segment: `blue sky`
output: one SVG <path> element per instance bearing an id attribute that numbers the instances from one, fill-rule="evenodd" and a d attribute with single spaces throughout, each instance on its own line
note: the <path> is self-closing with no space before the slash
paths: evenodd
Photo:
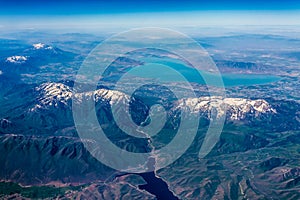
<path id="1" fill-rule="evenodd" d="M 140 0 L 99 0 L 101 1 L 89 0 L 82 1 L 76 0 L 38 0 L 40 1 L 32 0 L 26 0 L 22 1 L 18 0 L 0 0 L 0 11 L 1 15 L 76 15 L 105 14 L 131 13 L 144 12 L 166 12 L 189 11 L 218 10 L 293 10 L 300 9 L 300 0 L 275 0 L 271 1 L 267 0 L 192 0 L 179 1 L 173 0 L 152 0 L 148 1 Z"/>
<path id="2" fill-rule="evenodd" d="M 0 0 L 0 27 L 11 28 L 18 27 L 27 28 L 66 27 L 78 27 L 89 28 L 92 26 L 103 27 L 114 26 L 118 27 L 128 25 L 129 27 L 146 26 L 167 26 L 171 25 L 184 26 L 213 25 L 300 25 L 300 0 L 275 0 L 271 1 L 265 0 L 228 0 L 224 1 L 220 0 L 187 0 L 183 1 L 169 0 L 153 0 L 149 1 L 137 0 L 102 0 L 98 1 L 92 0 L 81 1 L 77 0 L 69 1 L 71 0 L 8 0 L 6 1 Z"/>

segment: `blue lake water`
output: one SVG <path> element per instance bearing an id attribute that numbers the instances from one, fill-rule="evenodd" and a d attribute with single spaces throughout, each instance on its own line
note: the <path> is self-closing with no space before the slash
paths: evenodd
<path id="1" fill-rule="evenodd" d="M 155 172 L 147 172 L 149 173 L 144 173 L 140 174 L 147 183 L 147 184 L 139 186 L 139 189 L 143 189 L 155 195 L 158 200 L 178 200 L 178 198 L 174 196 L 172 192 L 169 189 L 167 183 L 166 183 L 161 179 L 156 177 L 154 173 Z"/>
<path id="2" fill-rule="evenodd" d="M 203 77 L 210 80 L 210 85 L 221 86 L 218 81 L 213 81 L 218 79 L 218 74 L 205 71 L 198 71 L 198 70 L 188 66 L 180 61 L 175 61 L 171 59 L 149 59 L 143 60 L 145 63 L 140 69 L 136 68 L 130 71 L 131 75 L 137 76 L 145 78 L 150 78 L 159 79 L 162 81 L 166 81 L 179 82 L 184 80 L 180 76 L 184 76 L 184 78 L 190 82 L 193 82 L 201 84 L 208 84 L 205 82 Z M 245 86 L 261 84 L 265 84 L 275 82 L 281 79 L 281 77 L 272 75 L 252 74 L 242 74 L 226 73 L 222 73 L 221 76 L 225 87 L 241 86 Z M 174 73 L 176 71 L 179 73 Z"/>

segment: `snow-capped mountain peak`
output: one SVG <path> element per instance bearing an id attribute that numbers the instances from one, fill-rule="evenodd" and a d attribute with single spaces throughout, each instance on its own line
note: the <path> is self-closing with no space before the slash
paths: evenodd
<path id="1" fill-rule="evenodd" d="M 37 44 L 33 44 L 33 46 L 35 49 L 39 49 L 44 48 L 45 44 L 41 43 L 35 43 Z"/>
<path id="2" fill-rule="evenodd" d="M 91 92 L 77 93 L 73 93 L 72 89 L 68 86 L 61 83 L 44 83 L 34 89 L 38 92 L 37 104 L 29 111 L 34 111 L 40 108 L 57 107 L 62 106 L 66 106 L 70 108 L 73 95 L 75 95 L 76 102 L 80 102 L 84 99 L 88 98 L 93 97 L 96 103 L 102 101 L 108 101 L 111 105 L 117 103 L 124 102 L 125 100 L 129 100 L 129 97 L 125 94 L 121 92 L 112 90 L 104 89 L 99 89 L 95 91 Z"/>
<path id="3" fill-rule="evenodd" d="M 23 62 L 27 61 L 27 56 L 10 56 L 12 57 L 8 57 L 6 60 L 6 62 L 13 63 L 25 63 Z"/>
<path id="4" fill-rule="evenodd" d="M 271 113 L 276 113 L 276 110 L 266 101 L 262 99 L 253 100 L 249 99 L 239 98 L 223 98 L 216 96 L 210 97 L 191 98 L 179 100 L 175 109 L 188 109 L 194 113 L 207 113 L 209 118 L 211 111 L 216 110 L 217 112 L 217 117 L 220 117 L 226 114 L 226 117 L 231 120 L 242 120 L 249 116 L 257 117 L 262 114 Z"/>
<path id="5" fill-rule="evenodd" d="M 35 43 L 37 44 L 33 44 L 33 48 L 37 50 L 40 49 L 46 49 L 49 50 L 54 48 L 48 45 L 43 44 L 45 43 Z"/>
<path id="6" fill-rule="evenodd" d="M 31 110 L 31 111 L 35 111 L 36 109 L 43 108 L 50 106 L 58 107 L 59 104 L 65 105 L 69 105 L 69 103 L 72 97 L 72 93 L 71 88 L 61 83 L 45 83 L 36 88 L 36 90 L 39 94 L 39 96 L 37 100 L 39 102 Z"/>

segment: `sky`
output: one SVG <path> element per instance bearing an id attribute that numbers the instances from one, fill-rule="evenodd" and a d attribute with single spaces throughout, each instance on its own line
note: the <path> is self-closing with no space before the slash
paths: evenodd
<path id="1" fill-rule="evenodd" d="M 76 0 L 42 0 L 38 1 L 34 0 L 26 0 L 22 1 L 18 0 L 0 0 L 0 28 L 17 27 L 29 28 L 32 27 L 70 27 L 83 26 L 87 27 L 96 26 L 120 26 L 124 25 L 139 26 L 143 25 L 147 26 L 166 25 L 172 24 L 180 26 L 184 25 L 188 26 L 205 25 L 289 25 L 300 24 L 300 0 L 275 0 L 271 1 L 267 0 L 189 0 L 182 1 L 170 0 L 152 0 L 148 1 L 140 0 L 99 0 L 101 1 L 89 0 L 82 1 Z"/>
<path id="2" fill-rule="evenodd" d="M 0 0 L 0 13 L 3 15 L 74 15 L 78 14 L 82 15 L 97 14 L 111 14 L 126 13 L 149 12 L 165 12 L 188 11 L 215 10 L 295 10 L 300 9 L 300 0 L 272 0 L 274 1 L 266 0 L 185 0 L 181 1 L 171 0 L 152 0 L 148 1 L 138 0 L 87 0 L 83 1 L 75 0 L 42 0 L 38 1 L 34 0 L 26 0 L 22 1 L 18 0 Z"/>

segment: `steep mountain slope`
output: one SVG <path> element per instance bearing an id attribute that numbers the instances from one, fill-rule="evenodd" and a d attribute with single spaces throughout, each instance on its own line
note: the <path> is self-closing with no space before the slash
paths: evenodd
<path id="1" fill-rule="evenodd" d="M 2 114 L 1 118 L 9 121 L 15 126 L 21 129 L 6 129 L 2 127 L 1 131 L 5 133 L 15 133 L 48 134 L 52 134 L 63 129 L 73 126 L 72 109 L 72 98 L 74 94 L 71 87 L 61 83 L 45 83 L 37 86 L 33 90 L 30 86 L 24 85 L 19 85 L 15 86 L 5 94 L 6 101 L 2 102 Z M 228 121 L 243 121 L 248 123 L 260 119 L 268 119 L 277 115 L 276 111 L 269 103 L 264 100 L 250 100 L 238 98 L 226 98 L 222 100 L 218 97 L 201 97 L 198 99 L 184 99 L 174 103 L 174 107 L 170 111 L 169 115 L 172 115 L 172 112 L 182 109 L 190 109 L 191 112 L 198 112 L 203 116 L 208 118 L 213 109 L 217 109 L 219 115 L 226 114 Z M 135 107 L 132 111 L 133 116 L 140 117 L 140 123 L 147 117 L 149 111 L 149 107 L 143 103 L 143 99 L 138 97 L 131 99 L 124 93 L 112 90 L 102 88 L 92 92 L 88 92 L 74 95 L 78 101 L 84 98 L 94 98 L 96 104 L 97 110 L 102 109 L 107 113 L 98 113 L 98 117 L 103 119 L 107 123 L 111 121 L 110 106 L 126 100 L 128 102 L 132 101 L 131 106 Z M 16 96 L 22 96 L 25 97 L 21 100 Z"/>
<path id="2" fill-rule="evenodd" d="M 0 179 L 8 181 L 13 181 L 25 184 L 66 183 L 80 184 L 87 183 L 85 190 L 71 192 L 68 196 L 77 197 L 95 196 L 102 198 L 116 195 L 117 191 L 113 191 L 112 182 L 107 178 L 114 175 L 115 171 L 106 167 L 93 158 L 86 150 L 77 135 L 72 116 L 72 98 L 75 97 L 77 103 L 86 98 L 94 98 L 98 117 L 99 123 L 108 125 L 108 137 L 118 146 L 132 152 L 144 152 L 149 141 L 137 140 L 126 136 L 116 128 L 111 113 L 111 106 L 126 101 L 131 101 L 133 116 L 141 118 L 140 122 L 146 119 L 149 112 L 149 105 L 144 103 L 142 98 L 138 97 L 131 98 L 122 92 L 102 88 L 92 92 L 75 93 L 72 88 L 72 84 L 51 82 L 38 85 L 13 84 L 3 95 L 0 125 L 0 149 L 3 153 L 0 157 L 3 167 L 0 171 Z M 199 160 L 197 154 L 200 148 L 205 132 L 205 126 L 201 126 L 194 142 L 187 152 L 178 160 L 170 166 L 159 171 L 158 175 L 164 179 L 176 195 L 185 198 L 223 198 L 234 199 L 238 197 L 245 198 L 264 198 L 268 195 L 273 196 L 279 195 L 283 198 L 288 197 L 287 190 L 297 187 L 299 174 L 296 161 L 299 150 L 293 133 L 273 133 L 274 126 L 283 128 L 292 123 L 294 128 L 300 127 L 295 114 L 299 106 L 293 102 L 280 102 L 270 99 L 266 100 L 260 99 L 254 100 L 239 98 L 200 97 L 195 99 L 182 99 L 172 103 L 173 107 L 168 110 L 169 117 L 183 109 L 198 113 L 206 120 L 210 120 L 210 113 L 216 111 L 221 115 L 226 115 L 226 123 L 220 139 L 212 151 L 206 158 Z M 133 195 L 145 195 L 129 182 L 122 182 L 119 189 L 131 191 Z M 278 192 L 265 189 L 269 181 L 274 181 Z M 275 126 L 272 122 L 291 117 L 286 113 L 291 113 L 295 119 L 283 120 Z M 166 139 L 157 137 L 153 141 L 157 143 L 165 144 Z M 287 159 L 282 148 L 290 148 L 289 160 Z M 172 134 L 170 130 L 166 129 L 163 134 Z M 109 180 L 104 189 L 103 180 Z M 102 187 L 102 192 L 96 192 Z M 259 153 L 263 158 L 258 158 Z M 261 130 L 262 126 L 267 127 Z"/>

